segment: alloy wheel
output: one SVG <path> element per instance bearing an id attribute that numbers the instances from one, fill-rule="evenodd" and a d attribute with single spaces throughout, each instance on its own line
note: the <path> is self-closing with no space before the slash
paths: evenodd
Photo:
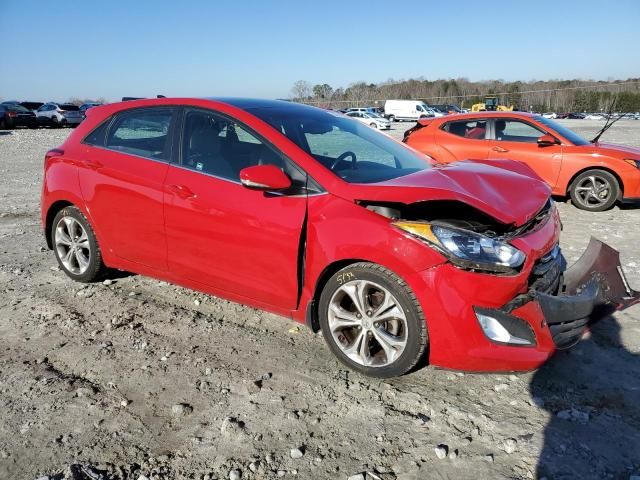
<path id="1" fill-rule="evenodd" d="M 65 216 L 60 219 L 56 227 L 54 237 L 54 241 L 57 254 L 64 267 L 70 272 L 76 275 L 81 275 L 85 273 L 90 265 L 91 247 L 87 233 L 82 225 L 75 219 L 69 216 Z"/>
<path id="2" fill-rule="evenodd" d="M 604 204 L 609 200 L 612 190 L 610 182 L 607 179 L 597 175 L 591 175 L 581 180 L 575 187 L 576 197 L 579 202 L 586 208 L 591 208 L 598 207 Z"/>
<path id="3" fill-rule="evenodd" d="M 394 363 L 401 355 L 407 344 L 407 321 L 405 313 L 397 299 L 384 287 L 374 282 L 366 280 L 355 280 L 346 283 L 336 290 L 329 303 L 328 320 L 330 332 L 335 342 L 347 357 L 358 364 L 368 367 L 383 367 Z"/>

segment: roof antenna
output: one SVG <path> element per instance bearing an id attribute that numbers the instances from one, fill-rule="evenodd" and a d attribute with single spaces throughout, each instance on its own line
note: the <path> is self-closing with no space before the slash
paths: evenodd
<path id="1" fill-rule="evenodd" d="M 607 117 L 606 123 L 598 133 L 591 141 L 591 143 L 597 143 L 600 137 L 615 123 L 623 117 L 621 114 L 617 119 L 611 120 L 612 116 L 613 110 L 617 102 L 617 95 L 615 95 L 612 100 L 609 107 Z"/>

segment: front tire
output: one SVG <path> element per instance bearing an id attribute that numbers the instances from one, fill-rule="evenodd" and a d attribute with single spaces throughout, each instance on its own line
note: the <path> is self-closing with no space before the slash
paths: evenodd
<path id="1" fill-rule="evenodd" d="M 592 169 L 584 172 L 577 176 L 569 188 L 569 192 L 572 202 L 577 208 L 594 212 L 598 212 L 607 210 L 613 206 L 617 200 L 620 194 L 620 187 L 616 177 L 607 171 L 599 169 Z"/>
<path id="2" fill-rule="evenodd" d="M 95 281 L 104 273 L 105 268 L 99 246 L 94 232 L 88 220 L 77 207 L 69 206 L 59 211 L 53 220 L 51 234 L 54 252 L 60 268 L 72 279 L 83 283 Z"/>
<path id="3" fill-rule="evenodd" d="M 372 122 L 369 126 L 374 129 L 377 129 L 378 128 L 377 124 Z"/>
<path id="4" fill-rule="evenodd" d="M 392 272 L 379 265 L 361 262 L 344 268 L 333 275 L 326 284 L 320 296 L 319 309 L 320 326 L 328 346 L 341 362 L 350 368 L 370 377 L 385 378 L 399 376 L 411 371 L 424 357 L 428 343 L 427 327 L 422 309 L 415 295 L 404 281 Z"/>
<path id="5" fill-rule="evenodd" d="M 388 118 L 389 121 L 392 122 L 396 121 L 396 117 L 394 115 L 390 115 Z"/>

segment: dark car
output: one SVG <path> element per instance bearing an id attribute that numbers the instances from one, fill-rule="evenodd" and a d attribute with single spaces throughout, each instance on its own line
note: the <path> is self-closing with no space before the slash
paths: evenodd
<path id="1" fill-rule="evenodd" d="M 21 126 L 32 128 L 36 128 L 37 124 L 36 115 L 31 111 L 21 105 L 14 103 L 4 103 L 0 105 L 0 130 L 12 129 L 16 127 Z"/>
<path id="2" fill-rule="evenodd" d="M 462 113 L 462 111 L 458 106 L 451 104 L 442 104 L 438 105 L 430 105 L 430 107 L 442 113 L 447 114 L 458 113 Z"/>
<path id="3" fill-rule="evenodd" d="M 79 108 L 83 118 L 87 117 L 86 116 L 86 111 L 91 108 L 93 107 L 102 105 L 102 103 L 94 102 L 89 102 L 81 105 Z"/>
<path id="4" fill-rule="evenodd" d="M 20 102 L 20 105 L 35 113 L 43 104 L 44 106 L 44 102 L 22 101 L 24 102 Z"/>

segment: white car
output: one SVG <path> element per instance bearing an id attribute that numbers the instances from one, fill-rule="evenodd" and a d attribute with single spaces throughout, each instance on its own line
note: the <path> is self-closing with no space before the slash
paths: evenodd
<path id="1" fill-rule="evenodd" d="M 557 119 L 557 114 L 554 112 L 547 112 L 542 114 L 543 117 L 549 119 Z"/>
<path id="2" fill-rule="evenodd" d="M 382 130 L 390 129 L 391 123 L 390 121 L 374 113 L 359 111 L 350 111 L 345 114 L 347 117 L 352 118 L 368 125 L 372 127 L 377 129 Z"/>
<path id="3" fill-rule="evenodd" d="M 607 117 L 603 114 L 597 113 L 590 113 L 592 114 L 587 114 L 584 118 L 584 119 L 589 120 L 603 120 Z"/>
<path id="4" fill-rule="evenodd" d="M 78 125 L 83 119 L 83 115 L 78 106 L 71 104 L 65 104 L 47 103 L 38 108 L 36 114 L 39 125 L 49 125 L 57 127 L 63 127 L 69 125 Z"/>

